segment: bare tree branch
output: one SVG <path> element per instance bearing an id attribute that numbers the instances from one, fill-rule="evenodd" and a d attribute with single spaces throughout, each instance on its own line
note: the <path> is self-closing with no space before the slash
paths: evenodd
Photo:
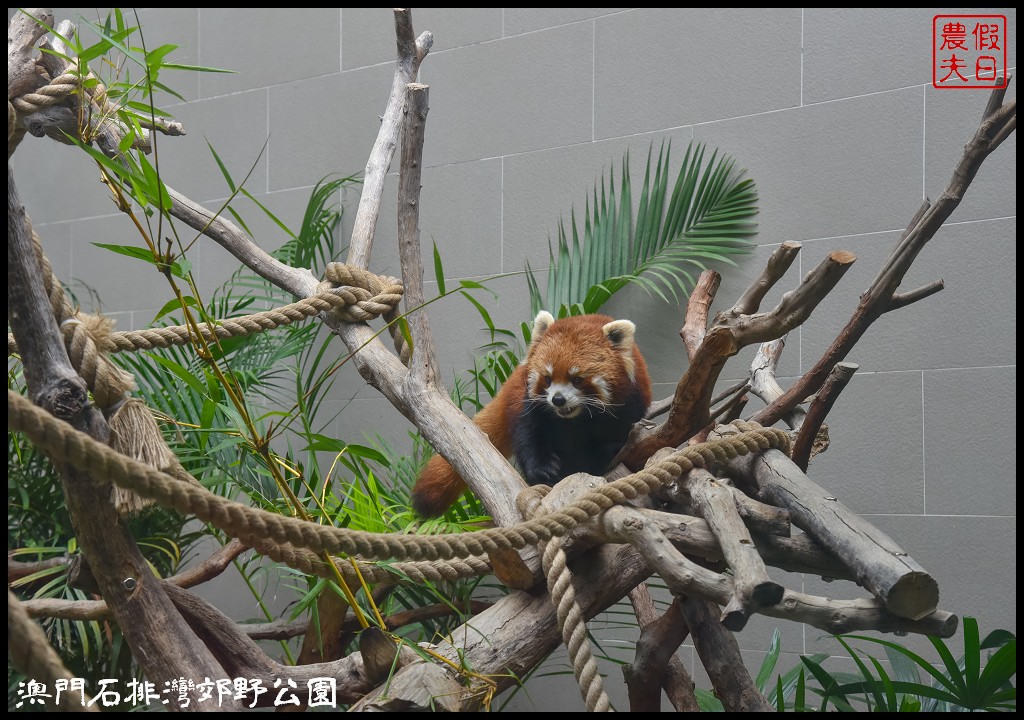
<path id="1" fill-rule="evenodd" d="M 721 275 L 714 271 L 706 270 L 701 273 L 688 301 L 684 324 L 680 332 L 686 348 L 688 357 L 693 358 L 697 349 L 703 341 L 707 328 L 707 324 L 710 307 L 713 302 L 721 283 Z"/>
<path id="2" fill-rule="evenodd" d="M 402 113 L 405 105 L 406 86 L 417 79 L 419 67 L 432 46 L 433 38 L 431 33 L 427 32 L 414 39 L 411 11 L 406 8 L 394 8 L 398 58 L 390 94 L 381 122 L 381 128 L 370 152 L 363 176 L 362 192 L 355 217 L 347 264 L 366 269 L 369 263 L 385 178 L 395 152 Z"/>
<path id="3" fill-rule="evenodd" d="M 776 339 L 806 320 L 813 310 L 836 284 L 856 258 L 846 251 L 835 251 L 805 277 L 797 288 L 784 294 L 777 306 L 768 313 L 750 314 L 750 303 L 762 298 L 779 267 L 785 264 L 785 257 L 794 250 L 789 246 L 783 246 L 776 251 L 769 263 L 776 262 L 775 266 L 761 275 L 768 278 L 764 283 L 757 281 L 754 289 L 745 293 L 742 299 L 748 305 L 720 312 L 691 360 L 690 365 L 677 385 L 672 406 L 667 419 L 660 425 L 652 428 L 637 424 L 616 460 L 635 470 L 660 448 L 677 446 L 710 423 L 710 400 L 712 389 L 729 357 L 734 355 L 744 346 Z"/>
<path id="4" fill-rule="evenodd" d="M 661 708 L 661 692 L 662 686 L 676 710 L 698 712 L 699 708 L 694 692 L 694 683 L 682 662 L 676 654 L 676 650 L 690 632 L 680 612 L 678 598 L 673 602 L 663 615 L 659 617 L 646 584 L 644 582 L 628 594 L 642 632 L 637 642 L 634 662 L 623 666 L 623 673 L 627 685 L 631 712 L 659 712 Z"/>
<path id="5" fill-rule="evenodd" d="M 785 336 L 762 344 L 751 363 L 749 376 L 750 380 L 751 391 L 767 405 L 782 395 L 784 391 L 777 381 L 777 366 L 789 334 Z M 782 418 L 792 429 L 797 430 L 804 423 L 805 410 L 797 405 Z"/>
<path id="6" fill-rule="evenodd" d="M 13 555 L 9 552 L 8 557 L 8 583 L 9 585 L 30 575 L 46 570 L 58 567 L 66 566 L 68 562 L 67 558 L 62 556 L 35 561 L 19 561 L 14 559 Z"/>
<path id="7" fill-rule="evenodd" d="M 743 457 L 729 463 L 729 469 L 756 481 L 762 497 L 789 509 L 794 522 L 825 548 L 832 552 L 851 568 L 858 582 L 875 595 L 895 615 L 912 619 L 919 619 L 935 611 L 938 603 L 938 588 L 934 579 L 893 540 L 847 508 L 829 491 L 812 481 L 784 454 L 775 450 L 769 450 L 757 458 Z"/>
<path id="8" fill-rule="evenodd" d="M 899 296 L 896 292 L 917 256 L 959 204 L 984 161 L 1016 127 L 1016 100 L 1003 104 L 1005 90 L 997 89 L 992 93 L 980 126 L 969 141 L 948 185 L 934 206 L 925 200 L 902 235 L 896 247 L 868 289 L 862 294 L 858 305 L 850 319 L 819 361 L 783 395 L 750 419 L 765 425 L 773 425 L 787 412 L 819 389 L 834 366 L 845 358 L 874 321 L 896 304 L 903 305 L 937 291 L 937 284 Z"/>
<path id="9" fill-rule="evenodd" d="M 23 605 L 31 617 L 51 617 L 75 620 L 102 620 L 111 619 L 114 615 L 104 600 L 71 600 L 58 598 L 24 599 Z M 238 555 L 249 548 L 236 538 L 214 553 L 200 564 L 166 579 L 167 583 L 182 588 L 190 588 L 210 580 L 220 575 Z"/>
<path id="10" fill-rule="evenodd" d="M 412 312 L 424 305 L 423 284 L 423 267 L 420 243 L 419 204 L 425 123 L 428 110 L 429 86 L 411 82 L 407 87 L 406 104 L 402 129 L 402 147 L 398 205 L 398 226 L 399 246 L 404 288 L 404 300 L 406 311 L 412 313 L 408 320 L 415 351 L 410 363 L 409 382 L 435 386 L 439 376 L 435 346 L 427 313 L 422 311 Z"/>
<path id="11" fill-rule="evenodd" d="M 859 368 L 855 363 L 837 363 L 824 384 L 815 397 L 794 442 L 791 457 L 794 463 L 802 470 L 806 472 L 810 458 L 824 420 L 839 395 Z"/>
<path id="12" fill-rule="evenodd" d="M 183 622 L 160 587 L 135 542 L 119 518 L 111 502 L 109 482 L 63 467 L 61 474 L 67 505 L 80 545 L 86 556 L 94 558 L 93 569 L 103 595 L 113 610 L 126 639 L 149 678 L 160 685 L 182 676 L 185 670 L 214 677 L 222 677 L 223 669 Z M 32 231 L 9 165 L 8 197 L 9 321 L 20 350 L 31 397 L 45 409 L 104 443 L 110 431 L 98 409 L 88 404 L 84 384 L 73 369 L 42 284 L 41 274 L 31 236 Z"/>
<path id="13" fill-rule="evenodd" d="M 686 597 L 681 606 L 687 624 L 690 628 L 696 650 L 726 711 L 735 712 L 769 712 L 774 710 L 757 688 L 745 667 L 734 635 L 718 622 L 718 608 L 713 602 L 699 597 Z"/>

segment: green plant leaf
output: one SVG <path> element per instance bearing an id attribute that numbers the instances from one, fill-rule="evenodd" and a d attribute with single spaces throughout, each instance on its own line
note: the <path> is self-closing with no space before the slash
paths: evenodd
<path id="1" fill-rule="evenodd" d="M 155 322 L 169 313 L 182 309 L 182 302 L 175 298 L 165 304 L 157 313 L 154 317 L 152 322 Z M 193 307 L 200 307 L 199 302 L 191 295 L 183 297 L 184 304 Z"/>
<path id="2" fill-rule="evenodd" d="M 801 655 L 800 660 L 821 686 L 821 691 L 815 690 L 821 694 L 823 699 L 821 708 L 823 712 L 830 701 L 840 712 L 852 712 L 853 708 L 846 699 L 845 689 L 840 686 L 836 678 L 823 668 L 820 662 Z"/>
<path id="3" fill-rule="evenodd" d="M 1006 697 L 1000 697 L 999 691 L 1016 673 L 1016 639 L 1012 639 L 1000 648 L 989 658 L 979 679 L 977 690 L 979 702 L 983 706 L 997 702 L 1002 702 Z M 1011 697 L 1015 698 L 1015 689 L 1013 693 Z"/>
<path id="4" fill-rule="evenodd" d="M 844 648 L 854 661 L 864 680 L 864 685 L 868 690 L 872 696 L 875 708 L 887 708 L 891 709 L 895 703 L 891 705 L 887 705 L 880 689 L 875 681 L 875 678 L 861 658 L 842 637 L 837 636 L 836 639 Z"/>
<path id="5" fill-rule="evenodd" d="M 435 241 L 433 244 L 433 256 L 435 276 L 435 280 L 437 284 L 439 294 L 442 295 L 446 294 L 443 266 L 442 260 L 436 243 Z"/>
<path id="6" fill-rule="evenodd" d="M 694 277 L 680 268 L 687 263 L 705 269 L 702 259 L 730 263 L 729 256 L 751 250 L 750 238 L 755 234 L 756 194 L 752 180 L 741 178 L 733 160 L 714 151 L 706 164 L 704 144 L 690 144 L 670 195 L 668 195 L 670 146 L 662 146 L 652 175 L 653 145 L 649 150 L 634 233 L 631 204 L 632 193 L 627 152 L 620 167 L 620 192 L 616 193 L 614 171 L 595 185 L 591 195 L 586 198 L 580 231 L 575 211 L 571 211 L 568 223 L 560 221 L 554 241 L 550 241 L 547 296 L 542 296 L 532 268 L 527 264 L 528 287 L 534 312 L 546 307 L 557 316 L 595 312 L 616 292 L 630 284 L 640 284 L 650 293 L 663 299 L 689 293 Z"/>
<path id="7" fill-rule="evenodd" d="M 217 73 L 235 73 L 238 71 L 227 69 L 179 63 L 164 63 L 162 67 L 168 69 L 183 70 L 196 72 Z"/>
<path id="8" fill-rule="evenodd" d="M 757 688 L 764 694 L 767 690 L 768 683 L 775 668 L 781 649 L 781 634 L 777 626 L 773 631 L 768 651 L 759 669 L 755 682 Z"/>

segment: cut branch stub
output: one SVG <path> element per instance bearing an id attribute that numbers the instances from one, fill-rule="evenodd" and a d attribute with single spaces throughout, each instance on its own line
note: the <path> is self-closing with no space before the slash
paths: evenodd
<path id="1" fill-rule="evenodd" d="M 794 523 L 844 562 L 851 570 L 856 580 L 878 598 L 895 615 L 916 620 L 936 611 L 939 596 L 937 582 L 893 540 L 842 504 L 832 493 L 813 482 L 782 452 L 770 450 L 758 457 L 742 457 L 730 462 L 728 467 L 753 480 L 758 486 L 762 499 L 789 509 Z"/>
<path id="2" fill-rule="evenodd" d="M 652 428 L 639 424 L 634 427 L 625 446 L 613 463 L 621 462 L 631 469 L 639 469 L 650 456 L 663 447 L 676 447 L 710 424 L 710 402 L 713 388 L 727 360 L 747 345 L 766 342 L 781 337 L 804 322 L 821 301 L 835 286 L 857 257 L 848 251 L 835 251 L 806 275 L 798 287 L 784 294 L 777 306 L 768 312 L 756 313 L 757 306 L 791 261 L 798 248 L 788 244 L 778 249 L 769 261 L 769 265 L 753 287 L 744 294 L 736 305 L 720 313 L 691 358 L 690 365 L 677 385 L 668 417 L 662 424 Z M 687 311 L 699 317 L 700 308 Z"/>
<path id="3" fill-rule="evenodd" d="M 756 609 L 776 604 L 781 600 L 785 588 L 769 578 L 763 561 L 755 548 L 752 538 L 741 518 L 730 489 L 718 483 L 712 474 L 703 469 L 693 469 L 682 480 L 689 493 L 694 505 L 708 523 L 719 542 L 724 556 L 734 575 L 734 591 L 724 614 L 729 617 L 734 611 L 746 619 Z"/>

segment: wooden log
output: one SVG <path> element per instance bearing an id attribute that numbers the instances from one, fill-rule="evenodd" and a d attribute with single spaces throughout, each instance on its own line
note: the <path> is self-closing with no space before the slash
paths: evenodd
<path id="1" fill-rule="evenodd" d="M 783 587 L 769 578 L 763 561 L 757 551 L 749 531 L 741 519 L 730 490 L 718 484 L 712 474 L 702 469 L 695 469 L 683 476 L 683 481 L 699 513 L 707 521 L 718 541 L 724 557 L 734 576 L 734 591 L 726 609 L 726 616 L 737 612 L 748 618 L 755 609 L 775 604 L 782 598 Z"/>
<path id="2" fill-rule="evenodd" d="M 822 546 L 834 554 L 850 568 L 857 582 L 881 600 L 889 611 L 896 615 L 912 619 L 919 619 L 935 611 L 938 604 L 938 587 L 936 581 L 896 542 L 839 502 L 836 495 L 812 481 L 781 451 L 769 450 L 759 457 L 746 456 L 735 459 L 729 464 L 730 468 L 756 482 L 763 500 L 789 508 L 794 523 L 810 535 Z"/>

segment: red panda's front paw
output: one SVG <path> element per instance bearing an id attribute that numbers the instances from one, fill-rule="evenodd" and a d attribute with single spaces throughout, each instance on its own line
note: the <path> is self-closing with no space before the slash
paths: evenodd
<path id="1" fill-rule="evenodd" d="M 551 454 L 544 463 L 534 468 L 527 475 L 528 484 L 533 485 L 546 485 L 553 486 L 562 478 L 560 458 L 557 455 Z"/>

